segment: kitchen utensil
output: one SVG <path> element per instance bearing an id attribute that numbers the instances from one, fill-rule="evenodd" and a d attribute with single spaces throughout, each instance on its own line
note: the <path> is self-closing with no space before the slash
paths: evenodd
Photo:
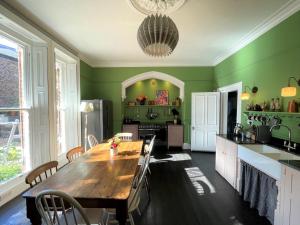
<path id="1" fill-rule="evenodd" d="M 266 144 L 264 143 L 269 143 L 271 141 L 271 137 L 270 126 L 265 125 L 261 125 L 256 127 L 256 140 L 261 143 Z"/>
<path id="2" fill-rule="evenodd" d="M 267 118 L 265 116 L 261 116 L 260 122 L 261 120 L 262 125 L 266 125 Z"/>
<path id="3" fill-rule="evenodd" d="M 242 128 L 243 128 L 242 124 L 238 123 L 236 123 L 234 130 L 234 135 L 238 136 L 239 135 L 242 133 Z"/>
<path id="4" fill-rule="evenodd" d="M 279 117 L 275 116 L 274 116 L 270 118 L 269 121 L 268 125 L 271 126 L 277 125 L 281 123 L 281 119 Z"/>
<path id="5" fill-rule="evenodd" d="M 291 112 L 298 112 L 298 105 L 295 100 L 291 100 L 293 101 L 289 101 L 288 106 L 288 110 L 286 111 Z"/>
<path id="6" fill-rule="evenodd" d="M 156 119 L 158 117 L 158 113 L 153 112 L 152 108 L 148 108 L 148 113 L 147 111 L 146 117 L 150 120 Z"/>

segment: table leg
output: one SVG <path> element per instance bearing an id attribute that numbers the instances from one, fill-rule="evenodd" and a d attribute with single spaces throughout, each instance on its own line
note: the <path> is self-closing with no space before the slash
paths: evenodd
<path id="1" fill-rule="evenodd" d="M 126 223 L 128 214 L 127 201 L 123 201 L 125 202 L 120 202 L 117 207 L 116 210 L 116 218 L 119 222 L 119 225 L 125 225 Z"/>
<path id="2" fill-rule="evenodd" d="M 30 221 L 32 224 L 33 225 L 41 225 L 42 223 L 40 215 L 36 207 L 35 202 L 35 198 L 26 198 L 26 203 L 27 217 Z"/>

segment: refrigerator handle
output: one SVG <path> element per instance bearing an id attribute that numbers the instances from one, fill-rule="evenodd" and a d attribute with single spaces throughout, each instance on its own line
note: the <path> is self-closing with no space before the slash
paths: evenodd
<path id="1" fill-rule="evenodd" d="M 108 124 L 109 118 L 109 113 L 107 109 L 106 111 L 106 115 L 107 113 L 106 117 L 107 121 L 106 125 L 106 129 L 110 128 L 109 127 L 109 122 Z"/>

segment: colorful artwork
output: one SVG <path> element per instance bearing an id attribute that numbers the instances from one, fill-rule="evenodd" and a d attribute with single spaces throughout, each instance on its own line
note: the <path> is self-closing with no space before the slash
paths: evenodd
<path id="1" fill-rule="evenodd" d="M 158 90 L 156 91 L 156 95 L 155 104 L 158 105 L 168 105 L 168 90 Z"/>

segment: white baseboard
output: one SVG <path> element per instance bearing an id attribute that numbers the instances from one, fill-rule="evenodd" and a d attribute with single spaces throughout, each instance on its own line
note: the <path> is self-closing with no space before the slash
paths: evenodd
<path id="1" fill-rule="evenodd" d="M 182 147 L 184 150 L 190 150 L 191 149 L 191 145 L 188 143 L 184 143 Z"/>

